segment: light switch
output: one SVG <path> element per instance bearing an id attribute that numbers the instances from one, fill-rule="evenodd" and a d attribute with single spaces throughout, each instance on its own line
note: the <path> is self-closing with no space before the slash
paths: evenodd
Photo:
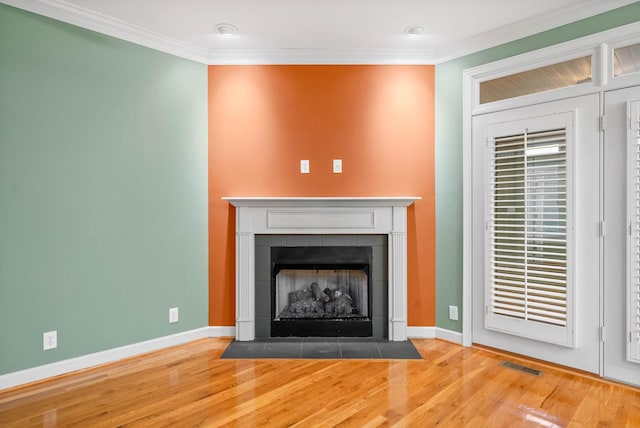
<path id="1" fill-rule="evenodd" d="M 305 174 L 309 174 L 310 172 L 310 165 L 309 160 L 301 160 L 300 163 L 300 173 Z"/>
<path id="2" fill-rule="evenodd" d="M 340 159 L 334 159 L 333 162 L 333 173 L 342 173 L 342 160 Z"/>

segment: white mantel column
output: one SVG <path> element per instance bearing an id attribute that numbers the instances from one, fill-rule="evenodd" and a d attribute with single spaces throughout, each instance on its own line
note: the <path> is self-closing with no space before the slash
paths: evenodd
<path id="1" fill-rule="evenodd" d="M 407 340 L 407 298 L 406 294 L 407 286 L 407 265 L 406 256 L 407 252 L 406 227 L 406 207 L 394 207 L 393 212 L 392 229 L 389 234 L 388 245 L 388 251 L 389 291 L 388 296 L 389 302 L 389 325 L 388 332 L 390 341 L 402 341 Z"/>
<path id="2" fill-rule="evenodd" d="M 251 207 L 244 207 L 236 210 L 236 228 L 237 228 L 236 239 L 236 340 L 243 341 L 251 341 L 255 339 L 255 235 L 252 230 L 251 217 Z"/>

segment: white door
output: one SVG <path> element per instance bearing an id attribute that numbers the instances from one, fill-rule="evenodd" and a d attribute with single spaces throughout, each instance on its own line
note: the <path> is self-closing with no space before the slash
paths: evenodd
<path id="1" fill-rule="evenodd" d="M 604 110 L 606 121 L 604 136 L 604 183 L 604 217 L 606 224 L 604 242 L 604 322 L 605 330 L 604 353 L 604 376 L 623 382 L 640 385 L 640 87 L 605 92 Z"/>
<path id="2" fill-rule="evenodd" d="M 599 94 L 585 96 L 477 116 L 473 120 L 473 342 L 596 373 L 600 372 L 601 334 L 600 291 L 600 163 Z"/>

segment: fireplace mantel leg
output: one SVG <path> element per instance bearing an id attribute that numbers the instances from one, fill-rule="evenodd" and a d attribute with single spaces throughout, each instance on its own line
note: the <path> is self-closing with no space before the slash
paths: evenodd
<path id="1" fill-rule="evenodd" d="M 389 308 L 389 326 L 388 333 L 390 341 L 403 341 L 407 340 L 407 298 L 406 294 L 407 286 L 407 263 L 406 256 L 407 252 L 406 231 L 406 209 L 393 208 L 393 229 L 389 234 L 388 244 L 389 248 L 388 271 L 389 269 L 389 284 L 394 284 L 394 286 L 389 288 L 389 294 L 388 298 Z"/>
<path id="2" fill-rule="evenodd" d="M 250 232 L 238 232 L 236 236 L 236 314 L 236 340 L 241 341 L 251 341 L 255 339 L 255 235 Z"/>

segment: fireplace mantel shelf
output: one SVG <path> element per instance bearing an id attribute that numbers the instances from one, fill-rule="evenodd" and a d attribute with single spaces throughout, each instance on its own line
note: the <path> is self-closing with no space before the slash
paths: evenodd
<path id="1" fill-rule="evenodd" d="M 255 340 L 255 234 L 388 234 L 388 296 L 389 340 L 402 341 L 407 339 L 407 274 L 406 259 L 407 207 L 422 198 L 414 196 L 363 197 L 222 197 L 226 201 L 236 207 L 236 339 L 242 341 Z"/>
<path id="2" fill-rule="evenodd" d="M 249 196 L 247 197 L 223 197 L 222 199 L 236 207 L 253 206 L 287 207 L 296 206 L 402 206 L 406 207 L 423 198 L 416 196 L 387 196 L 365 197 L 253 197 Z"/>

